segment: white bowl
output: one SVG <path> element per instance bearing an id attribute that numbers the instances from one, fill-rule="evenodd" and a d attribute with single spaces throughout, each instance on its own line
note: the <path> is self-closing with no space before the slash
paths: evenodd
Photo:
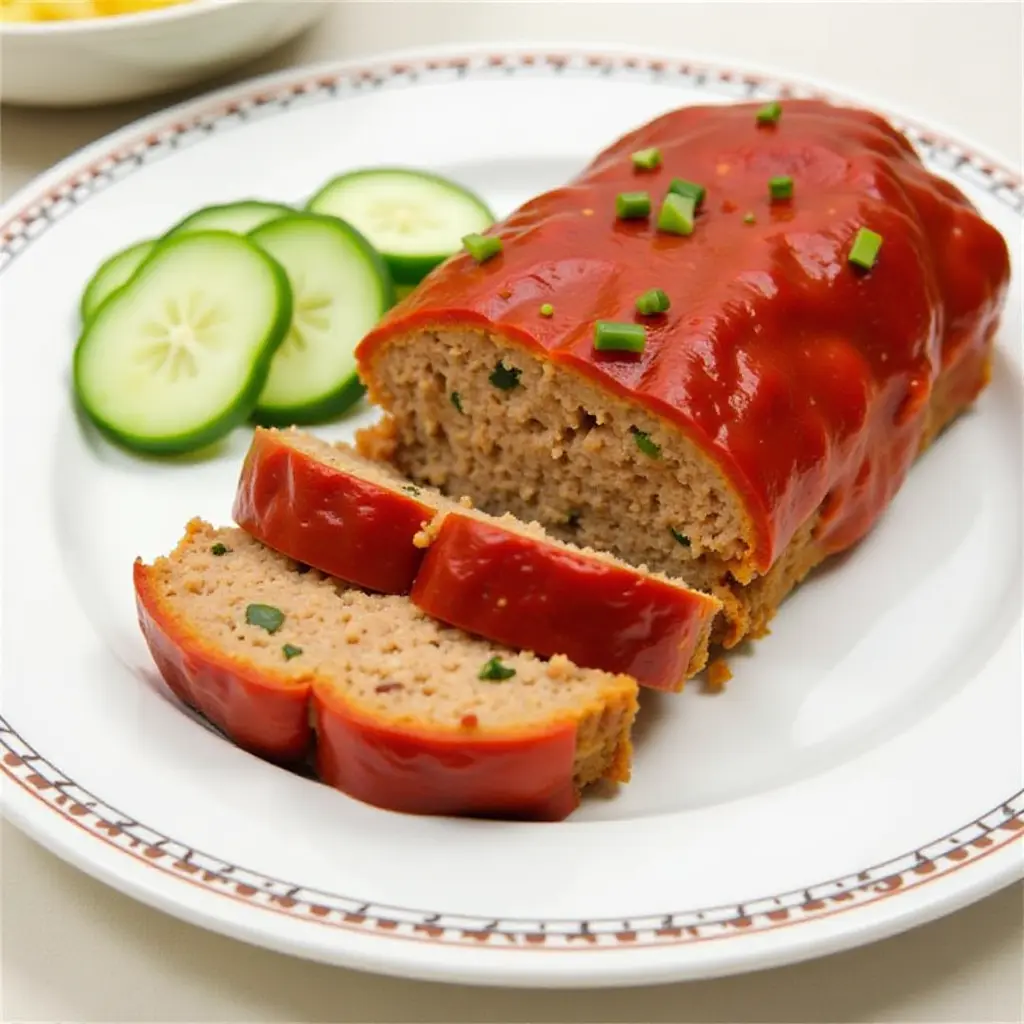
<path id="1" fill-rule="evenodd" d="M 123 101 L 178 88 L 216 75 L 257 56 L 295 36 L 323 16 L 329 5 L 309 0 L 190 0 L 182 4 L 136 14 L 50 22 L 0 23 L 0 96 L 4 103 L 43 106 L 84 106 Z"/>

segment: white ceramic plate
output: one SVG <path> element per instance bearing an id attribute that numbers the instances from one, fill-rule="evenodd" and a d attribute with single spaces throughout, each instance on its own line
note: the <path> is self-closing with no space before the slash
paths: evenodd
<path id="1" fill-rule="evenodd" d="M 1012 242 L 1016 273 L 991 386 L 970 413 L 925 456 L 871 538 L 788 600 L 770 636 L 733 661 L 736 676 L 724 695 L 645 696 L 634 782 L 611 800 L 590 799 L 568 823 L 545 825 L 423 819 L 384 813 L 243 754 L 177 705 L 158 681 L 136 626 L 129 570 L 134 557 L 166 551 L 194 513 L 226 522 L 246 430 L 215 461 L 143 462 L 113 449 L 75 419 L 67 387 L 79 290 L 108 252 L 165 228 L 194 207 L 246 195 L 301 200 L 333 173 L 367 163 L 407 162 L 450 174 L 483 192 L 501 215 L 538 190 L 561 183 L 621 132 L 675 105 L 787 94 L 789 87 L 758 75 L 699 67 L 680 60 L 567 51 L 508 50 L 409 57 L 288 72 L 173 109 L 103 140 L 55 169 L 7 204 L 0 229 L 4 499 L 3 802 L 9 818 L 48 847 L 111 885 L 197 924 L 300 956 L 398 974 L 511 985 L 610 985 L 709 976 L 794 961 L 891 934 L 981 897 L 1022 874 L 1021 641 L 1021 180 L 969 147 L 899 118 L 933 169 L 955 180 Z M 335 437 L 350 434 L 354 420 L 332 426 Z"/>

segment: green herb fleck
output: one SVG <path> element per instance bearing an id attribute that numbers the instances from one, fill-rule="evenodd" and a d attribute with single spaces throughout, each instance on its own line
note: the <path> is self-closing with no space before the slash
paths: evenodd
<path id="1" fill-rule="evenodd" d="M 670 191 L 664 199 L 656 222 L 658 230 L 667 233 L 686 236 L 692 234 L 694 230 L 696 213 L 696 203 L 692 196 L 685 196 Z"/>
<path id="2" fill-rule="evenodd" d="M 644 219 L 650 214 L 651 206 L 650 196 L 647 192 L 639 191 L 637 192 L 626 192 L 620 193 L 616 196 L 615 205 L 617 218 L 625 220 L 634 219 Z"/>
<path id="3" fill-rule="evenodd" d="M 403 485 L 401 489 L 406 492 L 414 496 L 419 496 L 421 492 L 419 488 L 414 485 Z"/>
<path id="4" fill-rule="evenodd" d="M 773 101 L 759 108 L 756 114 L 756 120 L 759 125 L 772 125 L 776 124 L 781 116 L 782 110 L 781 104 L 777 101 Z"/>
<path id="5" fill-rule="evenodd" d="M 539 312 L 542 317 L 552 317 L 554 313 L 554 308 L 552 304 L 548 303 L 545 303 L 541 305 Z"/>
<path id="6" fill-rule="evenodd" d="M 773 202 L 788 200 L 792 198 L 794 189 L 793 177 L 783 175 L 770 178 L 768 185 L 770 197 Z"/>
<path id="7" fill-rule="evenodd" d="M 858 231 L 848 255 L 849 262 L 865 270 L 870 270 L 874 265 L 883 241 L 882 235 L 862 226 Z"/>
<path id="8" fill-rule="evenodd" d="M 454 391 L 450 395 L 450 401 L 452 405 L 460 414 L 464 412 L 462 405 L 460 392 Z"/>
<path id="9" fill-rule="evenodd" d="M 478 676 L 481 680 L 496 681 L 503 681 L 513 677 L 516 673 L 516 669 L 504 666 L 499 657 L 495 656 L 483 665 Z"/>
<path id="10" fill-rule="evenodd" d="M 495 236 L 486 236 L 476 233 L 471 233 L 461 238 L 465 250 L 479 263 L 483 263 L 502 252 L 503 245 L 501 239 Z"/>
<path id="11" fill-rule="evenodd" d="M 690 539 L 684 534 L 671 527 L 670 526 L 669 531 L 676 542 L 685 547 L 690 547 L 691 543 Z"/>
<path id="12" fill-rule="evenodd" d="M 636 428 L 632 428 L 632 432 L 638 449 L 644 454 L 655 459 L 661 457 L 661 446 L 652 440 L 649 434 Z"/>
<path id="13" fill-rule="evenodd" d="M 666 293 L 661 289 L 654 288 L 645 292 L 636 299 L 635 307 L 641 315 L 653 315 L 666 312 L 670 307 L 670 301 Z"/>
<path id="14" fill-rule="evenodd" d="M 230 549 L 223 544 L 218 542 L 211 547 L 211 553 L 215 556 L 222 556 L 228 553 Z"/>
<path id="15" fill-rule="evenodd" d="M 499 360 L 489 377 L 489 380 L 492 385 L 502 390 L 511 390 L 521 385 L 519 379 L 522 372 L 519 368 L 505 366 L 504 362 Z"/>
<path id="16" fill-rule="evenodd" d="M 290 660 L 295 657 L 300 656 L 303 652 L 303 648 L 287 643 L 282 646 L 282 651 L 286 660 Z"/>
<path id="17" fill-rule="evenodd" d="M 669 194 L 676 194 L 686 198 L 692 199 L 695 210 L 699 209 L 706 195 L 706 190 L 703 185 L 680 178 L 674 178 L 670 183 L 668 190 Z"/>
<path id="18" fill-rule="evenodd" d="M 598 351 L 620 351 L 636 353 L 643 353 L 646 342 L 646 330 L 642 325 L 629 323 L 621 323 L 609 321 L 596 321 L 594 337 L 594 348 Z"/>
<path id="19" fill-rule="evenodd" d="M 285 619 L 284 613 L 275 607 L 262 604 L 251 604 L 246 607 L 245 618 L 247 624 L 261 628 L 272 634 L 279 630 L 283 624 Z"/>
<path id="20" fill-rule="evenodd" d="M 634 168 L 641 171 L 651 171 L 656 169 L 661 165 L 662 159 L 661 151 L 655 147 L 650 147 L 635 152 L 631 154 L 631 158 Z"/>
<path id="21" fill-rule="evenodd" d="M 747 212 L 743 218 L 743 222 L 747 224 L 752 224 L 756 223 L 756 218 L 754 212 Z"/>

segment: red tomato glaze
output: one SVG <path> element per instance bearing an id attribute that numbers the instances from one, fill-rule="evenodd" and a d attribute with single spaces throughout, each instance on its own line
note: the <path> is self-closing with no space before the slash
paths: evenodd
<path id="1" fill-rule="evenodd" d="M 410 599 L 430 616 L 512 647 L 529 649 L 543 656 L 564 654 L 577 665 L 632 675 L 642 685 L 665 690 L 680 690 L 695 650 L 719 607 L 713 599 L 629 569 L 550 544 L 465 515 L 450 513 L 444 517 L 413 585 Z"/>
<path id="2" fill-rule="evenodd" d="M 412 497 L 336 469 L 288 445 L 275 433 L 257 430 L 244 462 L 234 503 L 233 518 L 246 532 L 280 553 L 332 575 L 374 591 L 393 594 L 408 593 L 424 552 L 413 545 L 413 537 L 433 515 L 435 510 Z"/>
<path id="3" fill-rule="evenodd" d="M 263 757 L 277 761 L 297 761 L 307 753 L 312 739 L 308 711 L 310 685 L 272 678 L 268 673 L 244 666 L 213 649 L 209 649 L 163 608 L 148 567 L 137 560 L 133 572 L 139 623 L 157 668 L 170 688 L 185 704 L 198 710 L 240 746 Z"/>
<path id="4" fill-rule="evenodd" d="M 557 821 L 566 818 L 580 802 L 572 781 L 576 728 L 571 722 L 526 737 L 481 737 L 468 729 L 464 735 L 418 734 L 414 728 L 398 729 L 374 722 L 331 698 L 326 687 L 318 691 L 315 705 L 318 773 L 324 781 L 367 803 L 408 813 Z"/>
<path id="5" fill-rule="evenodd" d="M 901 484 L 920 446 L 935 380 L 965 367 L 957 389 L 970 400 L 986 382 L 988 343 L 1006 293 L 1009 271 L 1007 244 L 954 186 L 926 172 L 905 138 L 875 114 L 810 100 L 787 100 L 776 126 L 758 125 L 753 104 L 685 108 L 667 114 L 632 132 L 601 153 L 572 183 L 529 201 L 491 231 L 503 240 L 503 254 L 478 265 L 464 252 L 449 259 L 362 341 L 357 354 L 366 380 L 377 348 L 419 327 L 481 326 L 537 351 L 674 423 L 715 459 L 742 499 L 749 518 L 751 569 L 765 571 L 808 517 L 829 498 L 819 540 L 826 550 L 841 550 L 865 534 Z M 692 236 L 665 235 L 654 228 L 657 209 L 674 176 L 703 184 L 708 192 Z M 594 323 L 600 319 L 647 323 L 647 350 L 639 356 L 593 351 Z M 884 242 L 875 267 L 867 273 L 848 264 L 847 253 L 860 226 L 882 234 Z M 626 190 L 649 190 L 654 211 L 648 221 L 616 221 L 615 195 Z M 633 306 L 638 295 L 655 286 L 667 292 L 672 306 L 663 317 L 639 318 Z M 663 164 L 654 172 L 634 170 L 629 154 L 652 145 L 662 150 Z M 767 181 L 778 174 L 794 178 L 793 199 L 772 203 Z M 544 301 L 555 306 L 550 318 L 538 315 Z"/>

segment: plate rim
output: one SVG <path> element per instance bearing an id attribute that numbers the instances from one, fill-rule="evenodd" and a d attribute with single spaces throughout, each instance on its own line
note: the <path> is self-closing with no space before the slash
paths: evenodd
<path id="1" fill-rule="evenodd" d="M 19 189 L 0 209 L 0 273 L 37 235 L 27 234 L 35 222 L 55 223 L 61 202 L 70 196 L 78 179 L 94 177 L 106 163 L 133 160 L 168 137 L 236 112 L 247 99 L 270 102 L 333 86 L 338 80 L 371 85 L 407 72 L 427 73 L 431 65 L 465 74 L 468 68 L 527 66 L 527 59 L 548 65 L 553 74 L 580 59 L 593 74 L 605 66 L 656 71 L 656 65 L 752 86 L 748 95 L 821 95 L 840 102 L 863 104 L 891 118 L 917 142 L 950 150 L 997 188 L 1006 187 L 1017 202 L 1007 204 L 1024 217 L 1024 181 L 999 157 L 941 126 L 940 130 L 868 97 L 743 62 L 603 44 L 478 44 L 395 50 L 354 59 L 326 61 L 270 73 L 209 92 L 148 115 L 79 149 Z M 910 868 L 873 876 L 869 867 L 861 883 L 825 900 L 810 898 L 810 891 L 832 883 L 810 885 L 803 904 L 735 915 L 717 937 L 762 935 L 803 922 L 821 921 L 907 893 L 985 860 L 989 869 L 969 872 L 897 927 L 891 924 L 898 912 L 841 932 L 839 949 L 869 941 L 868 930 L 888 935 L 977 899 L 1024 875 L 1024 858 L 998 857 L 1024 835 L 1024 791 L 1019 791 L 994 809 L 945 837 L 880 866 L 884 868 L 911 858 Z M 103 803 L 88 793 L 83 801 L 68 795 L 78 788 L 0 718 L 0 808 L 14 824 L 71 863 L 153 905 L 218 931 L 228 930 L 215 909 L 186 916 L 172 901 L 99 871 L 75 833 L 74 825 L 154 868 L 170 856 L 162 847 L 176 841 L 147 826 L 139 826 L 159 838 L 147 842 L 85 805 Z M 284 912 L 301 911 L 306 918 L 379 939 L 409 938 L 408 929 L 421 940 L 455 951 L 459 948 L 516 950 L 536 955 L 557 949 L 576 958 L 587 952 L 663 949 L 712 940 L 700 928 L 721 928 L 722 923 L 678 927 L 668 914 L 661 928 L 638 928 L 594 929 L 594 923 L 622 924 L 622 919 L 579 921 L 562 946 L 541 921 L 539 931 L 438 925 L 437 920 L 463 916 L 383 908 L 424 917 L 417 925 L 396 915 L 382 916 L 276 896 L 277 907 L 252 901 L 268 893 L 179 860 L 175 880 L 195 883 L 194 874 L 213 875 L 206 892 L 249 901 L 247 906 Z M 573 973 L 528 968 L 514 973 L 530 983 L 563 983 Z M 921 857 L 921 850 L 973 829 L 981 833 L 932 858 Z M 763 955 L 754 966 L 742 954 L 731 962 L 693 976 L 707 977 L 766 965 Z M 777 962 L 792 962 L 827 950 L 813 948 L 800 957 L 791 950 Z M 633 982 L 645 972 L 635 967 L 610 984 Z M 423 977 L 459 976 L 457 969 L 434 969 Z M 235 937 L 278 948 L 247 931 Z M 398 964 L 391 972 L 416 976 L 416 969 Z M 664 978 L 687 976 L 678 963 Z M 477 970 L 459 980 L 477 980 L 488 971 Z M 368 969 L 388 972 L 389 964 L 374 963 Z M 579 984 L 598 985 L 602 980 L 588 977 Z M 44 817 L 39 804 L 59 813 Z M 500 969 L 493 974 L 506 984 L 510 981 Z M 351 950 L 336 962 L 352 962 Z M 291 950 L 317 958 L 314 950 Z"/>

